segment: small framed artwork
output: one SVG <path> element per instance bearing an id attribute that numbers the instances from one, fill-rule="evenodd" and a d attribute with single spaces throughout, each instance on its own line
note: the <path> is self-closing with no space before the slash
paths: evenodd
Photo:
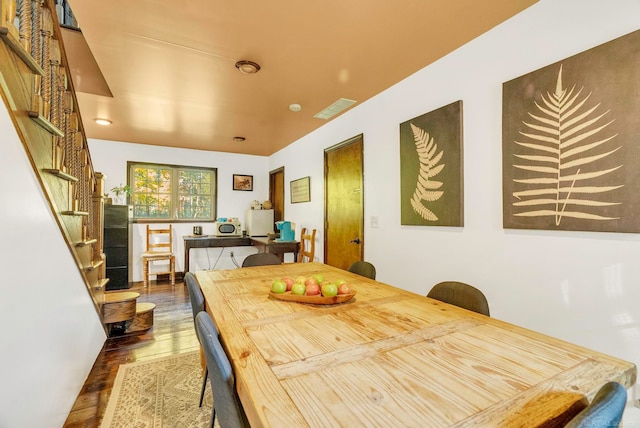
<path id="1" fill-rule="evenodd" d="M 233 174 L 233 190 L 242 191 L 253 191 L 253 176 L 249 175 L 245 175 Z"/>
<path id="2" fill-rule="evenodd" d="M 310 202 L 310 177 L 308 176 L 290 182 L 291 199 L 291 203 Z"/>

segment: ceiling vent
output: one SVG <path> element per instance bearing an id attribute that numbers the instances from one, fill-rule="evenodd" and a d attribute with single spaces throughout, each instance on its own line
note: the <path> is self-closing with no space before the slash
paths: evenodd
<path id="1" fill-rule="evenodd" d="M 356 101 L 344 98 L 341 98 L 320 112 L 313 116 L 317 118 L 326 120 L 339 113 L 356 103 Z"/>

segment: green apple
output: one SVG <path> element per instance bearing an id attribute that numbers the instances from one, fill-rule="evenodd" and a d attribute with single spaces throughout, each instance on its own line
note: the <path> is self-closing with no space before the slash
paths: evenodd
<path id="1" fill-rule="evenodd" d="M 316 282 L 317 284 L 321 284 L 324 280 L 324 276 L 321 274 L 315 274 L 311 276 Z"/>
<path id="2" fill-rule="evenodd" d="M 296 295 L 304 295 L 306 291 L 306 286 L 305 284 L 296 282 L 297 283 L 294 283 L 291 289 L 291 294 Z M 285 286 L 286 288 L 286 283 Z"/>
<path id="3" fill-rule="evenodd" d="M 333 283 L 325 283 L 321 288 L 321 292 L 324 297 L 332 297 L 337 295 L 338 293 L 338 287 Z"/>
<path id="4" fill-rule="evenodd" d="M 277 294 L 281 294 L 287 291 L 287 286 L 285 282 L 280 279 L 275 279 L 274 281 L 273 279 L 271 286 L 271 290 L 272 292 Z"/>

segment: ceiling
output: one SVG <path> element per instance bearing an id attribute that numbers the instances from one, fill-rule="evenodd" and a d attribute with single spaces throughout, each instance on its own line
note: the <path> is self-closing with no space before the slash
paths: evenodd
<path id="1" fill-rule="evenodd" d="M 64 42 L 86 134 L 91 138 L 195 149 L 261 155 L 270 155 L 328 122 L 313 116 L 341 98 L 356 100 L 356 106 L 532 5 L 538 0 L 329 0 L 322 1 L 281 0 L 275 3 L 262 0 L 227 1 L 109 0 L 69 0 L 82 32 L 63 31 Z M 243 74 L 234 66 L 238 60 L 251 60 L 262 66 L 257 74 Z M 98 126 L 92 119 L 101 117 L 112 120 L 111 126 Z M 288 110 L 291 103 L 301 104 L 299 113 Z M 245 137 L 243 142 L 235 142 L 233 137 Z"/>

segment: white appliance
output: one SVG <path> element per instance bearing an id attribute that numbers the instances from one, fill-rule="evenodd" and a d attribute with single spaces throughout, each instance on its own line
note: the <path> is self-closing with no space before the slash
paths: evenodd
<path id="1" fill-rule="evenodd" d="M 248 236 L 267 236 L 267 234 L 274 232 L 274 210 L 272 209 L 267 210 L 255 209 L 249 209 L 246 214 L 245 223 L 246 229 Z"/>
<path id="2" fill-rule="evenodd" d="M 238 221 L 227 221 L 223 222 L 214 222 L 214 236 L 241 236 L 241 223 Z"/>

